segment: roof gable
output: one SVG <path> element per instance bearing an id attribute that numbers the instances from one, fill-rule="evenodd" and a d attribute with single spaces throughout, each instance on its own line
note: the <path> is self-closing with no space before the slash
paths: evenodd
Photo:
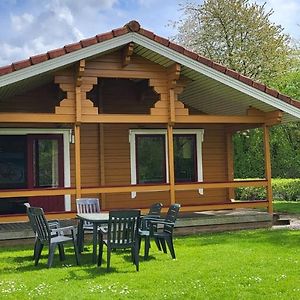
<path id="1" fill-rule="evenodd" d="M 131 42 L 136 43 L 171 60 L 179 63 L 195 71 L 203 74 L 264 102 L 288 113 L 300 119 L 300 103 L 281 93 L 225 67 L 206 58 L 190 51 L 162 37 L 156 35 L 152 32 L 145 29 L 141 28 L 139 23 L 135 21 L 131 21 L 123 27 L 83 40 L 77 43 L 70 44 L 43 54 L 33 56 L 26 60 L 19 61 L 7 66 L 0 68 L 0 88 L 37 75 L 55 70 L 69 65 L 81 59 L 92 57 L 119 47 Z"/>

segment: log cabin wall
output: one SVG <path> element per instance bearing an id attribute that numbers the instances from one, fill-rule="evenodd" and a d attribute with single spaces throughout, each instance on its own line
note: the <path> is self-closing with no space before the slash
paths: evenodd
<path id="1" fill-rule="evenodd" d="M 104 166 L 105 174 L 105 185 L 130 185 L 131 178 L 130 169 L 130 146 L 128 138 L 130 129 L 143 128 L 166 128 L 161 126 L 150 126 L 147 124 L 138 126 L 133 124 L 104 124 L 104 154 L 105 162 Z M 226 148 L 224 130 L 222 125 L 200 125 L 196 127 L 204 129 L 203 155 L 203 173 L 204 181 L 209 182 L 221 182 L 227 180 L 226 159 Z M 99 126 L 96 124 L 87 124 L 82 125 L 81 146 L 81 161 L 82 187 L 94 187 L 100 185 L 100 163 Z M 147 207 L 155 201 L 160 201 L 168 206 L 169 202 L 169 192 L 150 192 L 148 193 L 137 193 L 136 198 L 132 199 L 130 193 L 106 194 L 106 209 L 126 207 Z M 204 190 L 204 194 L 200 195 L 197 191 L 184 191 L 176 192 L 176 201 L 184 205 L 196 205 L 208 203 L 224 203 L 227 199 L 227 189 L 210 189 Z M 72 144 L 71 149 L 71 181 L 73 187 L 75 183 L 74 167 L 74 148 Z M 197 128 L 194 126 L 180 126 L 180 128 Z M 75 202 L 72 200 L 72 208 L 75 209 Z M 82 195 L 85 196 L 100 196 L 98 195 Z"/>
<path id="2" fill-rule="evenodd" d="M 139 57 L 133 55 L 130 64 L 124 68 L 122 64 L 121 52 L 117 52 L 99 57 L 87 62 L 85 74 L 93 82 L 97 82 L 92 88 L 86 89 L 87 93 L 82 98 L 85 102 L 90 100 L 100 113 L 111 114 L 120 114 L 124 113 L 137 114 L 168 114 L 168 107 L 164 103 L 168 100 L 166 80 L 167 73 L 165 68 Z M 81 123 L 81 179 L 82 187 L 96 187 L 105 181 L 105 185 L 130 185 L 130 155 L 129 130 L 137 128 L 166 128 L 166 124 L 157 125 L 143 124 L 87 124 Z M 223 125 L 203 125 L 199 124 L 175 126 L 174 128 L 204 128 L 203 155 L 202 153 L 204 182 L 227 181 L 226 149 L 225 130 Z M 69 100 L 74 101 L 72 92 L 68 91 L 64 93 L 57 88 L 59 84 L 49 83 L 0 103 L 0 111 L 37 112 L 54 112 L 57 108 L 62 109 L 69 108 L 69 106 L 60 106 L 67 93 L 71 95 Z M 106 209 L 125 207 L 148 207 L 151 203 L 160 201 L 166 205 L 170 204 L 170 192 L 150 192 L 148 193 L 137 193 L 136 198 L 132 199 L 130 193 L 106 194 Z M 204 190 L 204 195 L 200 195 L 197 191 L 188 191 L 176 192 L 176 201 L 184 205 L 196 205 L 208 203 L 224 203 L 228 198 L 226 189 Z M 75 186 L 75 163 L 74 144 L 70 144 L 71 170 L 71 186 Z M 59 72 L 55 82 L 59 80 L 59 76 L 65 80 L 73 80 L 71 68 L 69 68 Z M 175 109 L 180 113 L 186 114 L 187 110 L 178 100 Z M 104 140 L 103 154 L 101 153 L 100 138 Z M 72 200 L 72 209 L 75 210 L 75 196 Z M 101 166 L 101 154 L 104 158 L 104 165 Z M 101 167 L 104 171 L 104 177 L 101 179 Z M 194 110 L 190 114 L 203 114 Z M 67 124 L 63 126 L 72 128 L 72 124 Z M 91 197 L 100 195 L 81 195 Z M 41 126 L 48 127 L 48 123 Z M 22 127 L 31 126 L 27 124 Z M 101 125 L 103 136 L 101 136 Z M 155 84 L 155 88 L 150 87 Z"/>

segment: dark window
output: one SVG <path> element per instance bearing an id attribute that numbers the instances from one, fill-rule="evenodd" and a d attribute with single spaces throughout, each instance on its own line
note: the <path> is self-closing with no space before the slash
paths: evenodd
<path id="1" fill-rule="evenodd" d="M 136 166 L 137 182 L 138 184 L 149 183 L 166 183 L 166 172 L 165 149 L 165 135 L 160 135 L 156 134 L 154 135 L 136 135 Z"/>
<path id="2" fill-rule="evenodd" d="M 59 187 L 59 154 L 58 156 L 59 149 L 59 145 L 58 140 L 52 139 L 37 139 L 35 142 L 35 187 Z"/>
<path id="3" fill-rule="evenodd" d="M 196 165 L 197 167 L 196 148 L 196 134 L 175 134 L 173 138 L 174 140 L 174 156 L 175 178 L 175 182 L 197 182 L 197 170 Z"/>
<path id="4" fill-rule="evenodd" d="M 0 189 L 21 188 L 27 188 L 26 167 L 26 148 L 26 136 L 10 136 L 2 135 L 0 138 Z"/>

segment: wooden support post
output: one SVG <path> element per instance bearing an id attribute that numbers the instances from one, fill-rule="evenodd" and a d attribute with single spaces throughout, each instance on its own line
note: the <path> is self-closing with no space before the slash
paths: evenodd
<path id="1" fill-rule="evenodd" d="M 124 47 L 122 53 L 123 51 L 122 56 L 122 66 L 124 67 L 128 65 L 130 62 L 132 54 L 133 56 L 134 47 L 134 43 L 130 43 L 128 44 Z"/>
<path id="2" fill-rule="evenodd" d="M 76 122 L 78 125 L 81 121 L 81 114 L 82 116 L 81 107 L 81 87 L 76 87 L 75 90 L 75 102 Z"/>
<path id="3" fill-rule="evenodd" d="M 169 112 L 170 120 L 169 120 L 172 125 L 173 123 L 174 125 L 176 116 L 175 113 L 175 92 L 173 88 L 172 87 L 169 91 Z"/>
<path id="4" fill-rule="evenodd" d="M 233 148 L 232 133 L 228 131 L 226 133 L 226 140 L 227 158 L 227 175 L 228 181 L 233 181 L 234 179 L 234 169 L 233 152 Z M 235 197 L 234 188 L 228 188 L 228 198 L 231 199 L 235 199 Z"/>
<path id="5" fill-rule="evenodd" d="M 76 198 L 80 198 L 81 196 L 81 158 L 80 149 L 81 145 L 80 140 L 80 127 L 79 125 L 75 125 L 74 127 L 75 143 L 75 178 L 76 194 Z"/>
<path id="6" fill-rule="evenodd" d="M 85 60 L 80 60 L 76 76 L 75 85 L 75 111 L 76 117 L 75 115 L 76 122 L 78 125 L 81 121 L 82 111 L 82 92 L 81 88 L 85 69 Z"/>
<path id="7" fill-rule="evenodd" d="M 173 136 L 173 128 L 169 123 L 167 132 L 168 144 L 168 157 L 169 169 L 169 173 L 170 193 L 170 200 L 171 204 L 174 204 L 176 199 L 175 198 L 175 182 L 174 163 L 174 155 Z"/>
<path id="8" fill-rule="evenodd" d="M 100 163 L 100 185 L 103 186 L 105 185 L 105 164 L 104 145 L 104 124 L 99 124 L 99 143 L 100 157 L 99 156 Z M 101 195 L 101 209 L 106 209 L 106 195 L 107 194 L 103 193 Z"/>
<path id="9" fill-rule="evenodd" d="M 271 172 L 271 165 L 270 148 L 269 129 L 270 128 L 266 125 L 263 126 L 264 140 L 264 147 L 265 167 L 265 177 L 267 181 L 267 193 L 268 207 L 268 211 L 271 215 L 273 213 L 272 192 L 272 185 L 271 181 L 272 177 Z"/>

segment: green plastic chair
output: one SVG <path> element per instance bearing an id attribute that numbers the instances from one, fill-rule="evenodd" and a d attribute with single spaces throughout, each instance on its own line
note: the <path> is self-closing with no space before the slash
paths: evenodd
<path id="1" fill-rule="evenodd" d="M 154 203 L 150 208 L 148 214 L 144 216 L 142 216 L 141 221 L 141 222 L 138 234 L 139 238 L 139 249 L 141 246 L 141 241 L 143 237 L 145 241 L 144 259 L 147 259 L 149 254 L 149 248 L 151 247 L 150 240 L 150 220 L 155 220 L 160 219 L 161 210 L 163 206 L 162 203 Z M 159 246 L 157 239 L 155 241 L 157 245 L 159 249 L 160 248 L 160 244 Z M 153 225 L 151 230 L 155 231 L 155 225 Z"/>
<path id="2" fill-rule="evenodd" d="M 76 199 L 76 203 L 77 213 L 100 213 L 100 206 L 99 199 L 97 198 L 78 198 L 80 199 Z M 78 240 L 79 247 L 79 251 L 81 252 L 83 251 L 84 239 L 84 235 L 87 231 L 87 233 L 92 233 L 93 231 L 93 224 L 90 222 L 84 221 L 84 222 L 81 234 L 82 240 Z"/>
<path id="3" fill-rule="evenodd" d="M 110 267 L 111 253 L 113 250 L 124 249 L 131 249 L 131 254 L 133 262 L 136 266 L 136 270 L 139 271 L 139 260 L 138 251 L 139 249 L 137 237 L 137 233 L 140 220 L 140 210 L 125 210 L 121 211 L 109 211 L 109 218 L 108 227 L 107 231 L 99 230 L 98 237 L 99 235 L 99 245 L 98 266 L 101 266 L 102 262 L 103 250 L 103 245 L 107 246 L 107 270 L 108 272 Z M 103 239 L 106 235 L 107 239 Z"/>
<path id="4" fill-rule="evenodd" d="M 76 260 L 77 265 L 79 265 L 79 257 L 76 240 L 75 228 L 74 226 L 62 227 L 55 229 L 51 230 L 48 223 L 46 219 L 42 208 L 34 207 L 28 207 L 27 211 L 32 228 L 36 229 L 36 234 L 35 265 L 37 265 L 39 261 L 43 247 L 46 243 L 49 247 L 48 262 L 48 269 L 52 266 L 54 255 L 55 249 L 57 245 L 59 248 L 60 260 L 65 260 L 64 248 L 63 244 L 66 242 L 72 241 L 73 243 Z M 63 234 L 67 232 L 72 232 L 70 237 Z M 53 236 L 54 231 L 58 235 Z"/>
<path id="5" fill-rule="evenodd" d="M 37 231 L 35 227 L 34 228 L 34 223 L 31 219 L 31 216 L 28 211 L 28 208 L 32 206 L 30 204 L 26 202 L 24 205 L 26 208 L 27 215 L 29 219 L 29 223 L 35 235 L 34 251 L 33 255 L 33 259 L 35 259 L 37 248 Z M 47 222 L 51 231 L 51 235 L 53 236 L 57 236 L 58 234 L 58 232 L 56 230 L 61 227 L 59 221 L 57 220 L 51 220 Z M 53 233 L 52 230 L 52 229 L 54 229 Z M 60 250 L 61 248 L 59 247 L 59 251 Z"/>
<path id="6" fill-rule="evenodd" d="M 176 258 L 175 251 L 173 243 L 173 231 L 177 217 L 179 213 L 180 208 L 180 204 L 172 204 L 169 208 L 165 219 L 155 219 L 149 220 L 150 224 L 150 228 L 149 233 L 150 237 L 153 237 L 160 251 L 163 250 L 164 253 L 167 253 L 166 243 L 168 247 L 172 257 L 174 259 Z M 147 252 L 150 251 L 148 247 Z"/>

